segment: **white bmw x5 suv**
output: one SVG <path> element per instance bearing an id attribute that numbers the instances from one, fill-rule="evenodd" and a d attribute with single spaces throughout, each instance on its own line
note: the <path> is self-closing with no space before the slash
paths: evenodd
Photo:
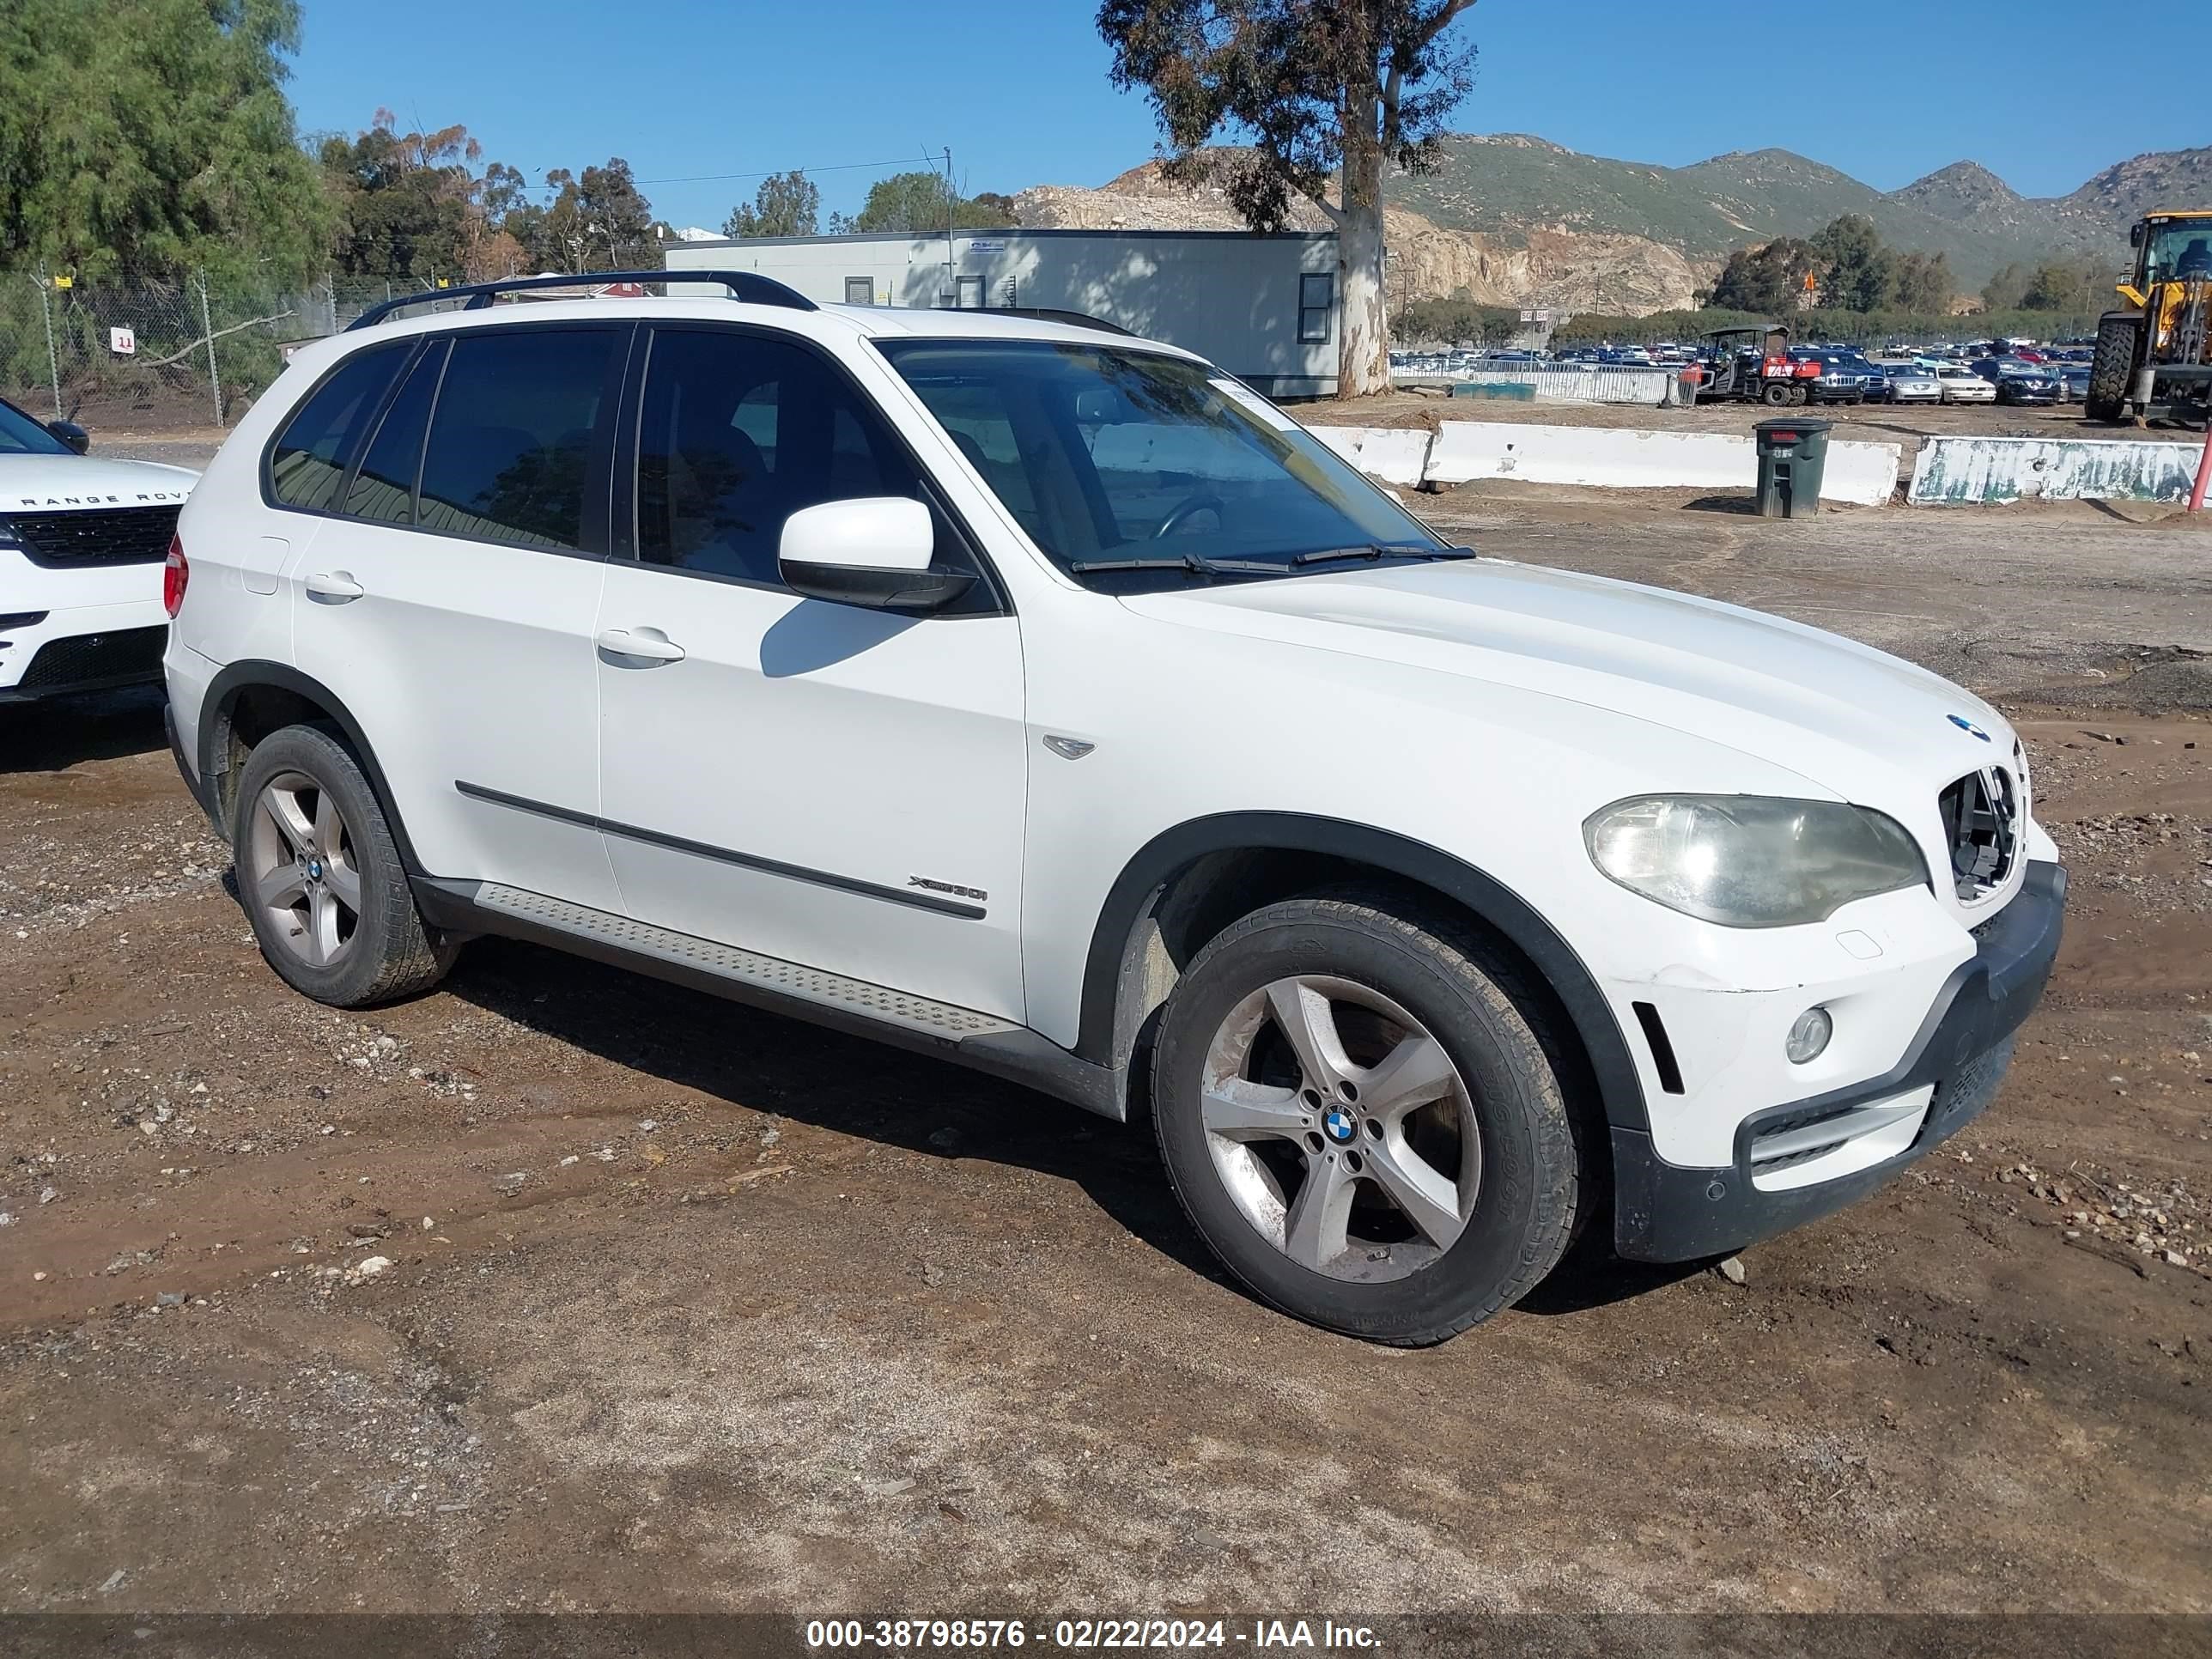
<path id="1" fill-rule="evenodd" d="M 1677 593 L 1488 559 L 1449 545 L 1261 397 L 1188 352 L 1097 330 L 991 313 L 819 307 L 752 273 L 685 273 L 685 296 L 498 305 L 386 319 L 304 350 L 214 460 L 182 518 L 167 666 L 179 767 L 235 858 L 241 895 L 268 963 L 307 996 L 356 1007 L 431 987 L 472 934 L 527 938 L 1012 1077 L 1117 1121 L 1149 1110 L 1172 1182 L 1198 1231 L 1254 1292 L 1303 1319 L 1386 1343 L 1439 1340 L 1521 1297 L 1595 1214 L 1628 1257 L 1682 1261 L 1726 1252 L 1862 1195 L 1985 1108 L 2056 954 L 2065 884 L 2012 730 L 1984 702 L 1919 668 L 1817 630 Z"/>

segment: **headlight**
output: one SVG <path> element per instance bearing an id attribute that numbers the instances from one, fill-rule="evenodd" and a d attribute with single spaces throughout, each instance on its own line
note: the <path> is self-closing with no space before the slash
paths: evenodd
<path id="1" fill-rule="evenodd" d="M 1604 808 L 1584 822 L 1585 845 L 1598 870 L 1617 884 L 1682 914 L 1733 927 L 1770 927 L 1820 922 L 1851 901 L 1927 883 L 1926 867 L 1918 847 L 1901 826 L 1884 814 L 1844 804 L 1754 796 L 1682 795 L 1632 798 Z"/>

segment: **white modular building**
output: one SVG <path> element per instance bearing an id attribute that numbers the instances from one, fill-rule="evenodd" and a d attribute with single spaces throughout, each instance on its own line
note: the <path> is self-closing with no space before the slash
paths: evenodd
<path id="1" fill-rule="evenodd" d="M 1191 349 L 1276 398 L 1330 395 L 1335 391 L 1340 322 L 1334 233 L 1046 229 L 994 229 L 682 242 L 665 249 L 668 269 L 755 270 L 821 302 L 913 307 L 1006 308 L 1076 313 Z"/>

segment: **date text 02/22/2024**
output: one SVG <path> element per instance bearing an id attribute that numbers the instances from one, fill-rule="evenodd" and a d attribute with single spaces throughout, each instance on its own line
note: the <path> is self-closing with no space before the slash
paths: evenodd
<path id="1" fill-rule="evenodd" d="M 1234 1646 L 1261 1653 L 1307 1650 L 1373 1650 L 1381 1645 L 1370 1626 L 1335 1623 L 1334 1619 L 1254 1619 L 1241 1627 L 1224 1620 L 1065 1619 L 1032 1628 L 1024 1620 L 815 1620 L 806 1623 L 805 1642 L 810 1650 L 861 1650 L 892 1652 L 1024 1647 L 1032 1644 L 1062 1650 L 1190 1650 Z"/>

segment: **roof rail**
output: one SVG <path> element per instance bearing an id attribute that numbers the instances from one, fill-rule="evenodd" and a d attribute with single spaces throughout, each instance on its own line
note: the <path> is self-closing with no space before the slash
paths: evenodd
<path id="1" fill-rule="evenodd" d="M 705 283 L 723 285 L 733 301 L 805 311 L 818 309 L 815 303 L 789 287 L 752 270 L 664 270 L 645 271 L 599 271 L 515 278 L 422 291 L 391 299 L 368 308 L 349 324 L 346 332 L 374 325 L 395 312 L 417 305 L 460 299 L 467 301 L 462 309 L 479 309 L 491 305 L 498 295 L 530 290 L 629 283 Z"/>
<path id="2" fill-rule="evenodd" d="M 1085 313 L 1064 309 L 1014 307 L 985 307 L 991 314 L 1008 315 L 1099 331 L 1133 337 L 1133 331 L 1115 323 Z M 952 309 L 957 307 L 938 307 L 941 309 Z"/>

